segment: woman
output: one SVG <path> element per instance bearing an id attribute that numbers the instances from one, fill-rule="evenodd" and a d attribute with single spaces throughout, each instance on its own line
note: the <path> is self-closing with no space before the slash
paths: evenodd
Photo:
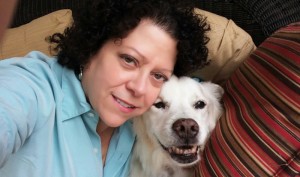
<path id="1" fill-rule="evenodd" d="M 208 40 L 204 34 L 209 28 L 204 19 L 194 15 L 192 6 L 175 1 L 157 0 L 119 0 L 90 2 L 87 7 L 82 7 L 79 14 L 74 15 L 74 24 L 62 34 L 55 34 L 49 38 L 58 53 L 57 57 L 50 58 L 39 52 L 32 52 L 23 58 L 0 61 L 0 176 L 25 176 L 38 177 L 42 176 L 61 177 L 100 177 L 127 176 L 130 162 L 131 152 L 135 137 L 132 131 L 130 119 L 145 112 L 153 103 L 158 95 L 162 84 L 168 80 L 173 73 L 179 76 L 204 66 L 207 62 L 207 49 L 205 45 Z"/>

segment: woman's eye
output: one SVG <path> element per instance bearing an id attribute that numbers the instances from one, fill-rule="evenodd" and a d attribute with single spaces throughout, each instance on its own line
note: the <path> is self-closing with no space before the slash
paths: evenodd
<path id="1" fill-rule="evenodd" d="M 168 78 L 162 74 L 158 73 L 154 73 L 153 75 L 155 79 L 160 81 L 165 82 L 169 79 Z"/>
<path id="2" fill-rule="evenodd" d="M 135 67 L 138 63 L 136 59 L 128 55 L 121 55 L 121 57 L 124 61 L 125 63 L 129 65 L 134 65 Z"/>

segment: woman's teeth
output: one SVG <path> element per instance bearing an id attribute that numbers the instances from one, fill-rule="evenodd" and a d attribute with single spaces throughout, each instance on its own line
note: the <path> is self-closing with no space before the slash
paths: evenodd
<path id="1" fill-rule="evenodd" d="M 118 99 L 116 99 L 117 102 L 124 107 L 129 108 L 134 108 L 134 106 L 130 105 L 129 105 Z"/>

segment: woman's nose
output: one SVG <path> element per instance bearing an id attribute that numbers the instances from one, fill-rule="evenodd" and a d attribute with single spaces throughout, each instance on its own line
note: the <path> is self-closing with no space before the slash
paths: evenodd
<path id="1" fill-rule="evenodd" d="M 127 89 L 129 89 L 135 97 L 136 95 L 137 97 L 145 94 L 147 89 L 148 77 L 145 75 L 141 74 L 137 74 L 136 76 L 131 78 L 129 82 L 127 84 Z"/>

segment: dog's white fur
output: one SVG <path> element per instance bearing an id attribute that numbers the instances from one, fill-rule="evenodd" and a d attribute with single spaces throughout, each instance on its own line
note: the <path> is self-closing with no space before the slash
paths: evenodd
<path id="1" fill-rule="evenodd" d="M 200 161 L 200 152 L 202 151 L 207 140 L 215 126 L 217 121 L 222 114 L 222 110 L 220 100 L 223 94 L 223 90 L 219 85 L 209 82 L 198 82 L 188 77 L 182 77 L 178 78 L 173 76 L 169 81 L 165 83 L 158 98 L 153 106 L 145 113 L 141 116 L 133 119 L 134 129 L 137 135 L 137 139 L 135 145 L 131 164 L 130 177 L 192 177 L 194 173 L 193 165 L 194 166 Z M 181 120 L 189 120 L 188 123 L 192 123 L 193 127 L 189 130 L 197 129 L 197 125 L 199 131 L 194 138 L 187 140 L 188 146 L 193 145 L 200 146 L 195 154 L 193 150 L 194 159 L 181 162 L 174 160 L 167 151 L 162 147 L 182 146 L 186 145 L 184 140 L 180 139 L 174 130 L 174 123 L 180 119 L 178 131 L 184 134 L 185 129 L 184 124 Z M 171 150 L 169 152 L 173 153 L 177 150 Z M 179 130 L 181 126 L 184 130 Z M 206 105 L 203 107 L 202 103 Z"/>

